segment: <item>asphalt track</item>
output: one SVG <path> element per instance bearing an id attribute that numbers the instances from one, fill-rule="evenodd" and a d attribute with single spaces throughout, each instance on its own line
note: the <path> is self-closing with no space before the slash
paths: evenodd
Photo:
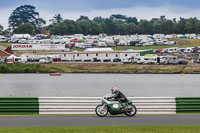
<path id="1" fill-rule="evenodd" d="M 0 116 L 0 127 L 48 127 L 79 126 L 146 126 L 161 125 L 159 126 L 168 125 L 200 125 L 200 115 L 138 115 L 134 117 L 116 116 L 110 116 L 102 118 L 98 117 L 94 115 L 84 115 L 80 116 Z"/>

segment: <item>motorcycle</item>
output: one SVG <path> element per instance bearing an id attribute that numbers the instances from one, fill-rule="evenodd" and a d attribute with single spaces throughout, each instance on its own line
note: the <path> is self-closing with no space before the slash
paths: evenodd
<path id="1" fill-rule="evenodd" d="M 103 117 L 107 116 L 108 112 L 109 113 L 112 115 L 123 114 L 123 113 L 127 116 L 131 117 L 136 115 L 137 111 L 137 109 L 135 105 L 132 104 L 134 103 L 130 100 L 128 100 L 128 103 L 123 103 L 124 105 L 126 104 L 126 108 L 122 108 L 124 107 L 117 101 L 113 98 L 109 98 L 113 95 L 112 94 L 108 94 L 104 96 L 103 96 L 101 100 L 102 104 L 98 105 L 95 109 L 96 116 L 97 114 L 99 117 Z"/>

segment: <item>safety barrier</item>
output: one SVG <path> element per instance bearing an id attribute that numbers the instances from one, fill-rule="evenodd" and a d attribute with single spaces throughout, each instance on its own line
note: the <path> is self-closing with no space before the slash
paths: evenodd
<path id="1" fill-rule="evenodd" d="M 39 97 L 39 114 L 94 114 L 95 112 L 95 107 L 99 104 L 101 104 L 101 98 L 99 97 Z M 137 114 L 175 114 L 176 112 L 176 106 L 175 97 L 129 97 L 133 102 L 136 106 L 138 111 Z"/>
<path id="2" fill-rule="evenodd" d="M 176 100 L 176 112 L 179 113 L 200 113 L 200 97 L 177 97 Z"/>
<path id="3" fill-rule="evenodd" d="M 6 97 L 4 98 L 0 98 L 0 114 L 38 114 L 39 112 L 39 107 L 38 98 L 30 97 L 19 97 L 21 98 L 15 97 Z"/>
<path id="4" fill-rule="evenodd" d="M 95 114 L 95 107 L 99 104 L 101 104 L 101 98 L 99 97 L 38 97 L 40 98 L 32 97 L 7 97 L 3 98 L 0 98 L 0 114 Z M 176 97 L 178 98 L 172 97 L 129 97 L 133 102 L 136 106 L 138 111 L 137 114 L 166 114 L 187 113 L 200 113 L 200 97 Z"/>

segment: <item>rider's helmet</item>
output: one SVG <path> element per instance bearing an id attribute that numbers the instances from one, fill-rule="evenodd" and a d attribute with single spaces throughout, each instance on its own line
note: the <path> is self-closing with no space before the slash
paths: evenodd
<path id="1" fill-rule="evenodd" d="M 111 90 L 112 94 L 114 94 L 117 90 L 117 88 L 116 87 L 112 87 Z"/>

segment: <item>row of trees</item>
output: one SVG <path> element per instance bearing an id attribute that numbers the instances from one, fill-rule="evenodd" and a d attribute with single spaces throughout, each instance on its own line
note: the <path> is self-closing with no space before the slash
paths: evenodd
<path id="1" fill-rule="evenodd" d="M 159 18 L 154 18 L 149 21 L 144 19 L 138 21 L 137 17 L 128 17 L 124 15 L 116 14 L 118 15 L 112 15 L 108 18 L 96 17 L 91 20 L 86 16 L 81 16 L 76 21 L 67 19 L 63 19 L 60 14 L 57 14 L 50 20 L 51 24 L 47 26 L 43 26 L 47 23 L 45 20 L 39 17 L 39 12 L 37 12 L 35 7 L 30 5 L 24 5 L 15 9 L 12 13 L 9 18 L 9 29 L 4 31 L 2 26 L 0 24 L 0 34 L 4 34 L 10 31 L 14 33 L 26 33 L 33 34 L 40 33 L 45 30 L 50 30 L 52 34 L 57 35 L 82 34 L 89 35 L 87 34 L 96 35 L 100 33 L 104 33 L 110 35 L 114 35 L 121 34 L 119 35 L 136 34 L 153 34 L 158 33 L 167 34 L 174 33 L 178 34 L 193 33 L 200 33 L 200 21 L 196 18 L 188 18 L 190 19 L 181 18 L 177 21 L 176 19 L 171 20 L 164 17 L 166 16 L 162 16 Z"/>
<path id="2" fill-rule="evenodd" d="M 0 35 L 3 34 L 4 31 L 2 30 L 4 30 L 2 25 L 0 25 Z"/>
<path id="3" fill-rule="evenodd" d="M 82 16 L 77 20 L 76 21 L 70 20 L 62 20 L 64 21 L 58 23 L 54 23 L 48 26 L 48 28 L 51 32 L 52 34 L 61 35 L 79 33 L 86 34 L 84 35 L 90 34 L 94 34 L 105 33 L 111 35 L 116 35 L 121 34 L 119 35 L 136 34 L 153 34 L 157 33 L 168 34 L 174 33 L 178 34 L 193 33 L 200 33 L 200 21 L 196 18 L 188 18 L 190 19 L 181 18 L 177 21 L 176 19 L 170 20 L 171 19 L 166 19 L 164 15 L 159 18 L 154 18 L 149 21 L 144 19 L 138 21 L 137 18 L 133 17 L 127 17 L 123 15 L 112 15 L 108 18 L 105 18 L 97 17 L 92 20 L 91 20 L 86 16 Z"/>

